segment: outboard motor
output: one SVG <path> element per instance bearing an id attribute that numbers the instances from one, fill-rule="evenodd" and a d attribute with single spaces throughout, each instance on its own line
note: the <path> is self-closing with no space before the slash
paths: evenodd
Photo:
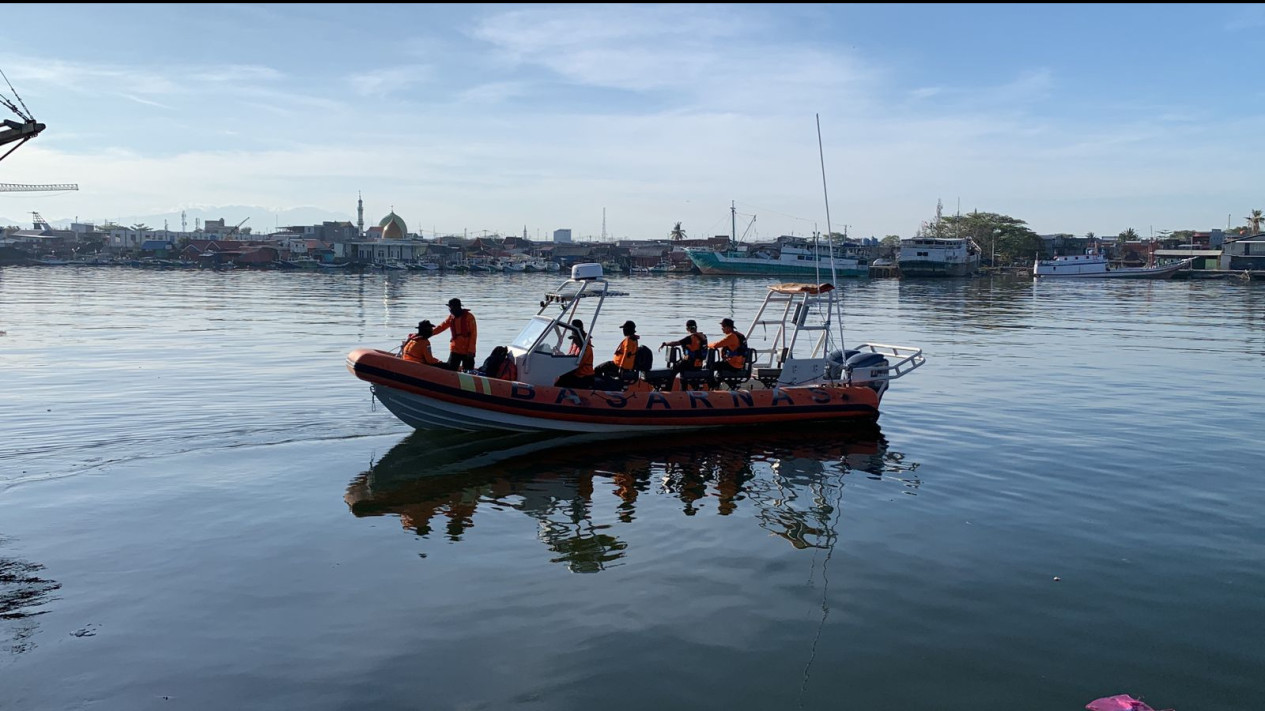
<path id="1" fill-rule="evenodd" d="M 871 352 L 857 352 L 846 359 L 843 366 L 843 370 L 850 385 L 870 386 L 880 397 L 888 387 L 888 377 L 889 362 L 882 354 Z"/>
<path id="2" fill-rule="evenodd" d="M 843 379 L 844 370 L 847 359 L 859 353 L 859 351 L 853 350 L 846 350 L 842 351 L 837 349 L 830 352 L 826 358 L 826 366 L 825 375 L 827 379 L 834 381 Z"/>

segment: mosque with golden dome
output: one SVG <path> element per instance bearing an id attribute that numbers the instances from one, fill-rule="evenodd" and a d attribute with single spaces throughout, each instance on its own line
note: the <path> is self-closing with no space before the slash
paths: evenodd
<path id="1" fill-rule="evenodd" d="M 408 234 L 408 230 L 406 224 L 403 219 L 392 210 L 389 214 L 382 219 L 379 224 L 382 239 L 404 239 Z"/>

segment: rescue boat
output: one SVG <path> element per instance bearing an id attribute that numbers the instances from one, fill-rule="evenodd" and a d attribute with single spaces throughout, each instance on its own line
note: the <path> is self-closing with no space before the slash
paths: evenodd
<path id="1" fill-rule="evenodd" d="M 672 371 L 638 370 L 636 377 L 598 384 L 593 390 L 553 386 L 558 377 L 578 366 L 579 356 L 565 354 L 572 320 L 586 315 L 590 334 L 595 332 L 604 299 L 614 294 L 599 264 L 577 264 L 566 281 L 545 294 L 539 308 L 507 349 L 517 368 L 517 380 L 510 381 L 408 361 L 384 350 L 363 348 L 350 352 L 345 363 L 352 374 L 370 384 L 373 396 L 401 421 L 417 429 L 540 431 L 586 433 L 647 432 L 838 421 L 877 421 L 880 403 L 892 380 L 902 377 L 926 362 L 920 348 L 867 343 L 843 348 L 841 305 L 831 284 L 770 284 L 765 300 L 748 327 L 746 368 L 715 381 L 702 372 L 673 377 Z M 758 342 L 749 337 L 758 329 L 762 335 Z"/>

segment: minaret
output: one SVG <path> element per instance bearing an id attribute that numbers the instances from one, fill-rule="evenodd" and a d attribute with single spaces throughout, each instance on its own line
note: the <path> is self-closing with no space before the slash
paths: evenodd
<path id="1" fill-rule="evenodd" d="M 358 208 L 357 210 L 358 218 L 357 222 L 358 236 L 364 236 L 363 201 L 362 194 L 358 192 Z"/>

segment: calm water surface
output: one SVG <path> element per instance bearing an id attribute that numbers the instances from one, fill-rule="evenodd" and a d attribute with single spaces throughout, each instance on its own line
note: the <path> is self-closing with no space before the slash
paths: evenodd
<path id="1" fill-rule="evenodd" d="M 376 403 L 343 364 L 353 347 L 394 348 L 421 318 L 440 319 L 455 295 L 478 315 L 480 355 L 511 339 L 556 277 L 166 272 L 113 268 L 0 268 L 0 709 L 49 709 L 820 709 L 1075 710 L 1097 697 L 1126 692 L 1177 711 L 1265 708 L 1265 487 L 1261 472 L 1265 415 L 1265 290 L 1259 282 L 860 281 L 843 286 L 849 339 L 923 347 L 928 364 L 892 385 L 878 426 L 617 440 L 412 432 Z M 681 337 L 687 317 L 711 334 L 722 316 L 745 322 L 765 295 L 761 281 L 697 277 L 618 278 L 628 297 L 609 301 L 595 334 L 599 358 L 617 345 L 621 321 L 632 317 L 648 344 Z"/>

